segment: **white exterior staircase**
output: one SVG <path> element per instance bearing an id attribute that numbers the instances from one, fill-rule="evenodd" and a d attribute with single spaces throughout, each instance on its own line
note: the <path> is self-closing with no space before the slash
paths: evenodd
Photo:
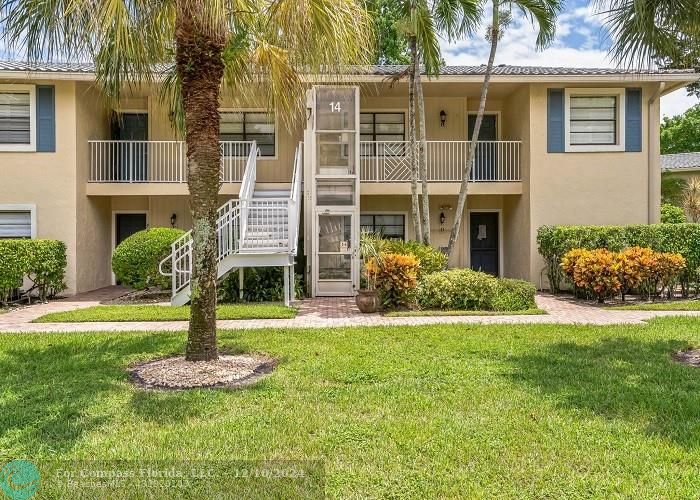
<path id="1" fill-rule="evenodd" d="M 297 253 L 301 198 L 301 178 L 303 166 L 301 159 L 303 145 L 299 144 L 296 150 L 291 189 L 287 190 L 263 190 L 256 187 L 256 164 L 258 151 L 254 142 L 249 153 L 238 199 L 230 200 L 218 209 L 216 226 L 217 240 L 217 278 L 221 278 L 234 269 L 250 267 L 285 267 L 284 277 L 285 285 L 285 303 L 289 303 L 293 296 L 294 283 L 293 274 L 294 259 Z M 172 291 L 171 304 L 183 305 L 190 301 L 190 283 L 192 264 L 192 235 L 189 231 L 172 244 L 172 253 L 160 262 L 160 273 L 172 278 Z M 163 269 L 169 263 L 170 272 Z"/>

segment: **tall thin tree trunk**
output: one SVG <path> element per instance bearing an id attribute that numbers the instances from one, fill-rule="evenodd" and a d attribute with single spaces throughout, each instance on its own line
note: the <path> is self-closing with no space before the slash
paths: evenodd
<path id="1" fill-rule="evenodd" d="M 420 71 L 420 66 L 417 62 L 414 66 L 415 76 L 414 80 L 415 90 L 414 94 L 417 102 L 416 111 L 417 109 L 418 151 L 418 168 L 421 181 L 421 186 L 422 212 L 421 216 L 422 240 L 424 244 L 430 244 L 431 235 L 430 232 L 430 214 L 428 186 L 426 148 L 425 111 L 423 92 Z"/>
<path id="2" fill-rule="evenodd" d="M 452 255 L 461 227 L 463 211 L 466 203 L 468 188 L 468 183 L 475 157 L 481 125 L 484 113 L 488 90 L 489 85 L 497 48 L 500 32 L 499 4 L 498 0 L 493 0 L 492 24 L 490 30 L 490 41 L 491 43 L 489 57 L 485 72 L 480 99 L 479 106 L 469 147 L 467 162 L 464 167 L 455 215 L 455 217 L 451 231 L 447 251 L 448 258 Z"/>
<path id="3" fill-rule="evenodd" d="M 415 36 L 411 36 L 409 42 L 411 57 L 411 67 L 409 73 L 409 107 L 408 111 L 409 133 L 409 156 L 411 168 L 411 195 L 412 219 L 414 228 L 415 238 L 418 242 L 422 237 L 420 219 L 420 213 L 418 193 L 418 171 L 417 152 L 416 129 L 416 114 L 415 77 L 415 69 L 418 64 L 417 41 Z"/>
<path id="4" fill-rule="evenodd" d="M 182 86 L 182 97 L 185 116 L 188 185 L 190 194 L 190 207 L 193 223 L 193 249 L 191 275 L 191 296 L 190 319 L 185 358 L 190 361 L 207 361 L 218 359 L 216 332 L 216 217 L 220 184 L 219 112 L 218 107 L 223 68 L 222 53 L 225 39 L 218 27 L 210 25 L 201 15 L 204 0 L 178 0 L 176 15 L 176 63 Z"/>

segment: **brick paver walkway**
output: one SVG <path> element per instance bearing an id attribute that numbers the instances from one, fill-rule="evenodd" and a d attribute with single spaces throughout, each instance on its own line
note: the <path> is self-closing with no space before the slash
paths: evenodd
<path id="1" fill-rule="evenodd" d="M 649 319 L 660 316 L 679 315 L 700 316 L 700 311 L 616 311 L 567 299 L 541 294 L 536 297 L 538 306 L 547 311 L 548 315 L 457 316 L 387 317 L 377 314 L 362 314 L 356 307 L 352 298 L 328 298 L 308 299 L 301 302 L 298 316 L 293 319 L 245 320 L 218 320 L 219 327 L 229 329 L 313 327 L 370 326 L 448 324 L 458 323 L 473 324 L 581 324 L 605 325 L 614 324 L 640 324 Z M 123 294 L 125 289 L 117 287 L 109 287 L 66 299 L 23 308 L 0 315 L 0 332 L 72 332 L 95 331 L 133 331 L 140 330 L 163 331 L 177 331 L 186 330 L 188 322 L 180 321 L 148 322 L 43 323 L 30 323 L 34 319 L 48 313 L 92 306 Z"/>

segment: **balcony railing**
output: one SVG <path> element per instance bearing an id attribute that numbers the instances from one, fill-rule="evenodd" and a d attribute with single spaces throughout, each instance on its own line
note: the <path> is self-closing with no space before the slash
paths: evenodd
<path id="1" fill-rule="evenodd" d="M 411 182 L 411 171 L 409 151 L 409 142 L 362 141 L 361 146 L 361 164 L 360 177 L 362 182 Z M 471 171 L 470 182 L 516 182 L 521 180 L 520 171 L 520 151 L 521 141 L 478 141 L 474 164 Z M 460 182 L 469 152 L 469 141 L 427 141 L 427 161 L 428 181 L 433 182 Z"/>
<path id="2" fill-rule="evenodd" d="M 89 140 L 90 156 L 90 169 L 89 182 L 108 183 L 187 183 L 186 148 L 183 141 L 141 141 L 119 140 Z M 221 180 L 225 183 L 237 182 L 241 181 L 252 142 L 234 141 L 221 141 L 220 146 L 222 155 L 221 170 Z"/>

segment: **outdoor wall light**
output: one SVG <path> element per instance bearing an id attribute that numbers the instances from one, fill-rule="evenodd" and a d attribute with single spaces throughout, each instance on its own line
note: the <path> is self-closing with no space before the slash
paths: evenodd
<path id="1" fill-rule="evenodd" d="M 440 113 L 440 123 L 441 127 L 443 127 L 445 126 L 447 114 L 446 113 L 444 110 L 441 110 Z"/>
<path id="2" fill-rule="evenodd" d="M 441 212 L 439 218 L 441 226 L 442 224 L 443 226 L 446 221 L 446 217 L 444 213 L 445 212 Z"/>
<path id="3" fill-rule="evenodd" d="M 170 223 L 172 228 L 175 228 L 176 223 L 177 219 L 177 215 L 174 213 L 173 213 L 170 218 Z"/>

